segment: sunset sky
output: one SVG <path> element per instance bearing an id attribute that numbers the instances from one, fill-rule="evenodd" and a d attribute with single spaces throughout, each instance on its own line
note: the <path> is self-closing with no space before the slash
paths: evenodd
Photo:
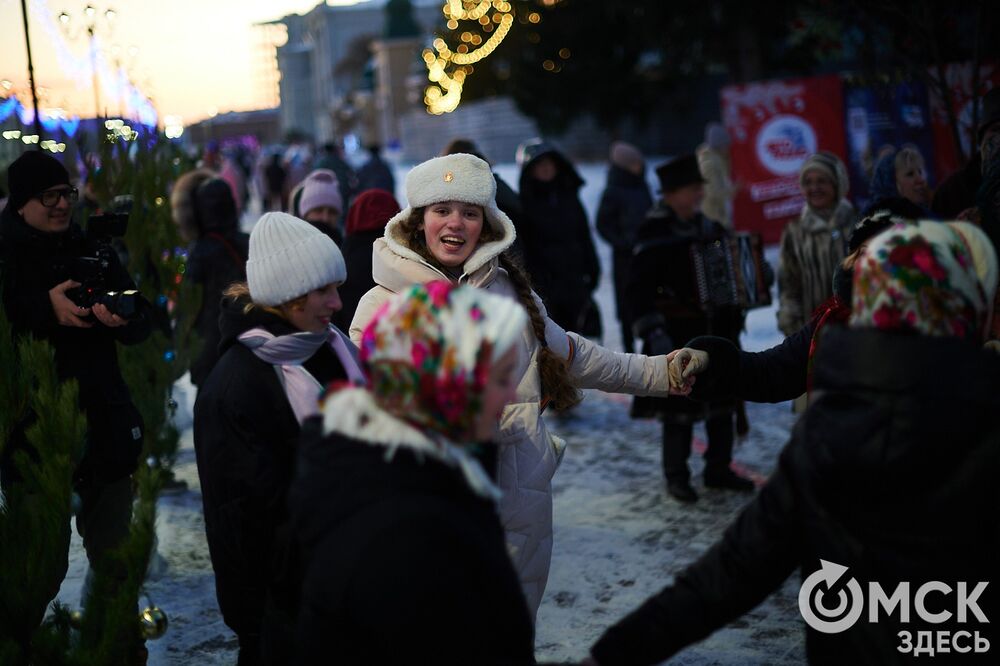
<path id="1" fill-rule="evenodd" d="M 98 34 L 108 60 L 113 62 L 112 48 L 117 45 L 118 57 L 129 71 L 131 80 L 153 100 L 160 117 L 179 115 L 187 125 L 217 112 L 265 107 L 269 96 L 260 75 L 258 39 L 251 26 L 257 22 L 273 20 L 291 13 L 304 13 L 323 0 L 125 0 L 88 2 L 84 0 L 26 0 L 29 8 L 29 24 L 36 83 L 47 91 L 41 107 L 62 107 L 71 115 L 93 117 L 95 105 L 83 8 L 91 3 L 99 13 Z M 26 54 L 20 0 L 0 0 L 0 77 L 13 83 L 13 91 L 30 100 Z M 121 104 L 102 95 L 101 106 L 113 115 Z M 63 10 L 72 15 L 67 37 L 57 18 Z M 110 32 L 103 14 L 109 7 L 116 12 Z M 357 4 L 360 0 L 328 0 L 331 5 Z"/>

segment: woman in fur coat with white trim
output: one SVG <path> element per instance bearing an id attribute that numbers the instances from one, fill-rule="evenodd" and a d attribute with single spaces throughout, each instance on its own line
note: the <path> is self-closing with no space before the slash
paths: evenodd
<path id="1" fill-rule="evenodd" d="M 372 275 L 377 285 L 362 298 L 351 326 L 351 339 L 360 343 L 361 333 L 383 303 L 412 284 L 440 280 L 472 285 L 515 299 L 528 311 L 529 321 L 520 334 L 516 399 L 501 412 L 495 441 L 499 448 L 498 483 L 504 494 L 500 502 L 500 515 L 510 552 L 533 616 L 540 604 L 548 576 L 552 545 L 552 511 L 551 480 L 566 443 L 549 433 L 541 414 L 547 404 L 562 410 L 580 401 L 580 388 L 594 388 L 609 392 L 666 396 L 669 391 L 666 358 L 612 352 L 576 334 L 564 331 L 546 315 L 546 310 L 524 273 L 505 252 L 515 240 L 514 226 L 495 203 L 496 184 L 487 162 L 466 153 L 435 158 L 416 166 L 406 177 L 406 192 L 409 205 L 388 223 L 384 237 L 374 242 Z"/>

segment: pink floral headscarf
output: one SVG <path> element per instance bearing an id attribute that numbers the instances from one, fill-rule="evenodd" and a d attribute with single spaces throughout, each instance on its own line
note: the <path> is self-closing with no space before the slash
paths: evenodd
<path id="1" fill-rule="evenodd" d="M 975 343 L 981 343 L 988 307 L 986 290 L 977 275 L 972 254 L 964 237 L 949 225 L 937 222 L 898 223 L 873 239 L 855 266 L 852 313 L 849 323 L 852 327 L 872 327 L 884 330 L 909 331 L 928 336 L 956 337 Z"/>
<path id="2" fill-rule="evenodd" d="M 482 404 L 483 392 L 492 366 L 513 344 L 527 323 L 527 314 L 521 305 L 512 299 L 498 296 L 470 286 L 458 286 L 446 281 L 436 281 L 421 285 L 415 285 L 395 296 L 380 308 L 363 332 L 360 348 L 361 368 L 368 378 L 369 388 L 376 402 L 382 409 L 419 428 L 436 431 L 454 442 L 469 441 Z"/>

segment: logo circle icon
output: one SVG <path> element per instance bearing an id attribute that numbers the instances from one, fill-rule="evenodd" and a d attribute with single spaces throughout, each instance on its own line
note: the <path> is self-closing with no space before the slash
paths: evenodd
<path id="1" fill-rule="evenodd" d="M 797 174 L 806 159 L 817 151 L 818 144 L 816 134 L 811 124 L 800 117 L 783 113 L 772 118 L 760 128 L 756 138 L 756 150 L 758 159 L 763 166 L 776 175 L 786 176 Z"/>
<path id="2" fill-rule="evenodd" d="M 808 625 L 821 633 L 832 634 L 840 633 L 847 630 L 857 622 L 864 610 L 864 599 L 860 584 L 852 577 L 838 593 L 836 606 L 832 608 L 827 607 L 824 600 L 834 586 L 847 572 L 847 567 L 820 559 L 821 568 L 813 573 L 804 580 L 799 592 L 798 600 L 800 613 Z"/>

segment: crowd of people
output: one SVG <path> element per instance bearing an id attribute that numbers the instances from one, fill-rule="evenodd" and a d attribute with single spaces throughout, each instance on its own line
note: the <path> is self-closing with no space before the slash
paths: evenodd
<path id="1" fill-rule="evenodd" d="M 656 166 L 657 197 L 649 191 L 641 149 L 623 142 L 611 144 L 608 178 L 595 221 L 598 234 L 612 246 L 616 306 L 625 352 L 604 348 L 593 293 L 602 272 L 579 191 L 583 181 L 569 158 L 548 141 L 528 141 L 518 150 L 519 190 L 501 181 L 470 139 L 460 139 L 407 173 L 401 207 L 392 173 L 374 146 L 369 163 L 355 173 L 332 144 L 315 160 L 263 159 L 265 209 L 248 236 L 239 230 L 242 191 L 212 159 L 175 182 L 170 199 L 174 221 L 189 249 L 185 278 L 203 289 L 195 326 L 205 343 L 190 372 L 198 391 L 193 428 L 207 535 L 221 615 L 239 639 L 239 664 L 336 663 L 534 664 L 534 621 L 546 587 L 552 555 L 552 480 L 567 444 L 546 425 L 546 411 L 571 412 L 587 388 L 634 395 L 632 414 L 662 420 L 662 461 L 667 493 L 682 504 L 699 500 L 689 467 L 693 423 L 706 421 L 704 487 L 757 494 L 716 544 L 657 595 L 606 631 L 582 663 L 603 666 L 658 663 L 754 607 L 799 567 L 806 577 L 827 560 L 849 565 L 857 578 L 882 584 L 993 581 L 1000 555 L 1000 421 L 996 246 L 1000 224 L 1000 94 L 987 98 L 979 134 L 981 182 L 970 195 L 949 187 L 947 206 L 965 221 L 942 220 L 919 153 L 907 145 L 882 154 L 871 174 L 875 203 L 859 216 L 849 201 L 845 164 L 831 152 L 816 152 L 800 168 L 803 212 L 783 229 L 778 270 L 780 345 L 757 353 L 739 349 L 746 310 L 737 302 L 705 300 L 692 269 L 692 256 L 733 236 L 732 196 L 741 185 L 729 178 L 724 129 L 710 125 L 703 147 Z M 127 531 L 141 423 L 116 365 L 116 343 L 139 344 L 151 332 L 148 302 L 131 319 L 73 302 L 67 261 L 91 250 L 70 215 L 79 195 L 62 164 L 41 152 L 28 152 L 9 166 L 10 198 L 0 217 L 0 263 L 4 309 L 17 332 L 50 340 L 61 377 L 77 379 L 88 428 L 86 453 L 73 482 L 84 503 L 76 521 L 92 563 Z M 760 489 L 730 468 L 739 402 L 798 399 L 802 412 L 774 473 Z M 807 627 L 807 654 L 812 663 L 894 663 L 901 630 L 963 628 L 944 619 L 907 624 L 908 614 L 829 633 Z M 4 485 L 19 482 L 9 456 L 31 447 L 21 431 L 0 465 Z M 970 603 L 991 619 L 1000 604 L 989 588 Z M 122 266 L 114 265 L 115 288 L 134 288 Z M 983 620 L 977 635 L 994 642 L 994 626 Z"/>

